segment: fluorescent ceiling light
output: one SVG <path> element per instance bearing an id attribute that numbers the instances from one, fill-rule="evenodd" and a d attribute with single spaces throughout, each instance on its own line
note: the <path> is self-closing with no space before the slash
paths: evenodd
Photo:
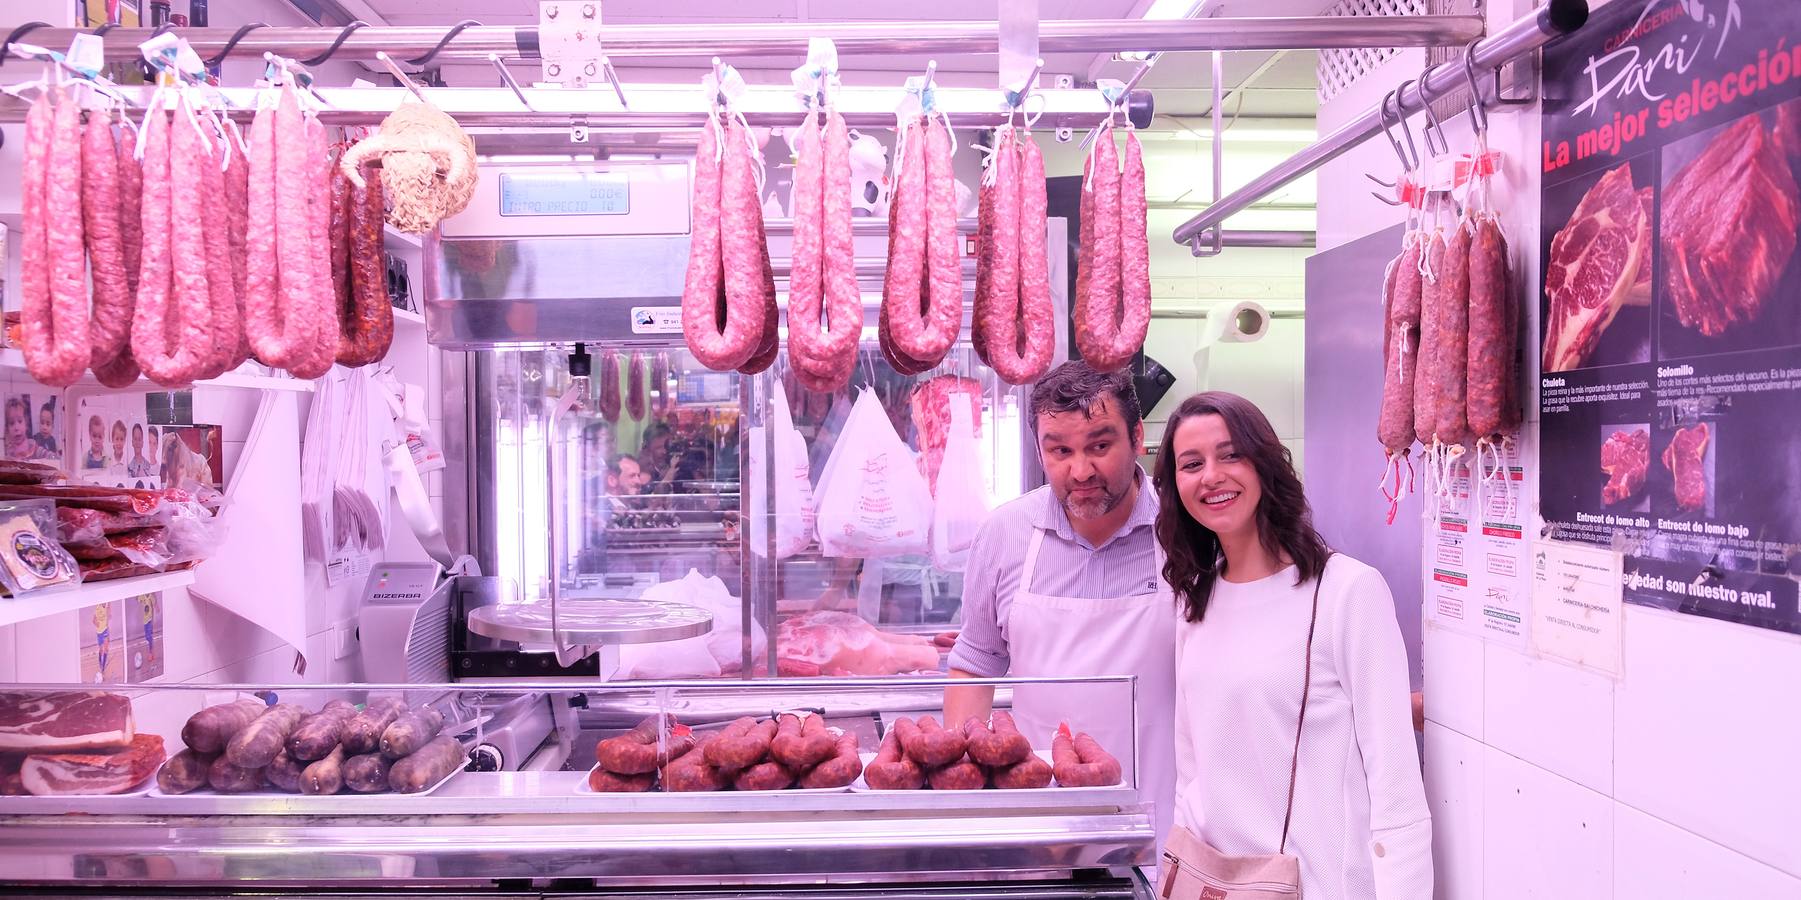
<path id="1" fill-rule="evenodd" d="M 1154 0 L 1141 18 L 1148 20 L 1165 20 L 1184 19 L 1190 17 L 1201 4 L 1202 0 Z"/>

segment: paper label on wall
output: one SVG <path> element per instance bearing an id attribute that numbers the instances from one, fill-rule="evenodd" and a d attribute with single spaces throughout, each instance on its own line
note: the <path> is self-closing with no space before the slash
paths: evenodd
<path id="1" fill-rule="evenodd" d="M 1622 578 L 1623 558 L 1619 552 L 1581 545 L 1546 541 L 1534 544 L 1532 584 L 1533 612 L 1532 646 L 1537 652 L 1618 677 L 1621 673 Z"/>
<path id="2" fill-rule="evenodd" d="M 85 684 L 123 682 L 126 665 L 124 646 L 127 623 L 119 600 L 82 608 L 78 615 L 78 644 L 80 680 Z"/>
<path id="3" fill-rule="evenodd" d="M 1523 579 L 1524 527 L 1520 520 L 1524 465 L 1516 448 L 1503 451 L 1499 461 L 1486 463 L 1487 470 L 1502 473 L 1486 479 L 1472 480 L 1469 455 L 1458 460 L 1450 470 L 1450 495 L 1438 501 L 1438 513 L 1428 531 L 1425 597 L 1427 612 L 1440 626 L 1524 650 L 1527 642 L 1528 596 Z"/>
<path id="4" fill-rule="evenodd" d="M 633 334 L 682 334 L 681 310 L 680 306 L 663 306 L 661 307 L 632 307 L 630 313 Z"/>
<path id="5" fill-rule="evenodd" d="M 132 683 L 146 682 L 164 674 L 163 596 L 160 591 L 136 596 L 122 601 L 126 615 L 126 634 L 127 682 Z"/>

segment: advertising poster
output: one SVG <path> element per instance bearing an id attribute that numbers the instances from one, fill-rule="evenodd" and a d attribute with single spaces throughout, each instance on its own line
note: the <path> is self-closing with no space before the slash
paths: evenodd
<path id="1" fill-rule="evenodd" d="M 124 648 L 127 624 L 120 601 L 114 601 L 79 609 L 78 624 L 80 664 L 80 677 L 83 683 L 123 683 L 127 664 Z"/>
<path id="2" fill-rule="evenodd" d="M 1540 508 L 1554 539 L 1621 549 L 1626 600 L 1801 634 L 1793 551 L 1801 539 L 1801 254 L 1796 253 L 1801 204 L 1801 4 L 1788 0 L 1623 0 L 1603 6 L 1580 32 L 1546 49 L 1542 140 L 1541 438 Z"/>
<path id="3" fill-rule="evenodd" d="M 127 682 L 132 683 L 146 682 L 164 674 L 163 631 L 163 598 L 160 592 L 139 595 L 125 600 L 126 630 Z"/>

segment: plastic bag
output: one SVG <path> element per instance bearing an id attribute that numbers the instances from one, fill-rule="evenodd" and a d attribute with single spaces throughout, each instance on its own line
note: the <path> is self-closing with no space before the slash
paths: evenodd
<path id="1" fill-rule="evenodd" d="M 924 477 L 917 470 L 914 455 L 900 439 L 872 390 L 861 391 L 824 471 L 817 491 L 818 535 L 826 556 L 870 559 L 928 552 L 932 512 L 931 496 Z"/>
<path id="2" fill-rule="evenodd" d="M 620 648 L 619 679 L 653 679 L 720 676 L 736 674 L 742 671 L 742 604 L 718 577 L 704 577 L 691 568 L 687 575 L 676 581 L 661 583 L 645 590 L 642 599 L 685 604 L 710 611 L 714 618 L 713 629 L 708 635 L 671 642 L 642 645 L 625 645 Z M 766 652 L 766 637 L 762 628 L 752 628 L 753 659 L 762 659 Z"/>
<path id="3" fill-rule="evenodd" d="M 805 439 L 794 427 L 785 392 L 778 383 L 772 394 L 772 411 L 768 430 L 773 434 L 775 535 L 776 559 L 786 559 L 804 550 L 811 542 L 815 528 L 815 503 Z M 763 530 L 767 505 L 766 495 L 765 446 L 770 443 L 763 427 L 749 429 L 749 469 L 752 481 L 746 486 L 751 498 L 751 520 L 750 543 L 753 552 L 763 557 L 766 547 Z"/>
<path id="4" fill-rule="evenodd" d="M 932 531 L 932 557 L 934 566 L 942 571 L 963 572 L 976 532 L 988 516 L 986 489 L 969 406 L 962 403 L 951 403 L 949 407 L 950 425 L 936 484 L 938 502 L 934 504 Z"/>

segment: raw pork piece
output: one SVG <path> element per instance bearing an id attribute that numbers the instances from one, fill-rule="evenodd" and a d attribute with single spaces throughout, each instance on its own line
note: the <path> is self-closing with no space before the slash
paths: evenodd
<path id="1" fill-rule="evenodd" d="M 1717 336 L 1733 325 L 1756 319 L 1796 249 L 1798 221 L 1797 185 L 1788 160 L 1771 139 L 1759 114 L 1745 116 L 1721 133 L 1666 185 L 1660 230 L 1666 290 L 1681 324 L 1706 336 Z"/>
<path id="2" fill-rule="evenodd" d="M 1614 431 L 1601 448 L 1601 469 L 1610 476 L 1602 494 L 1603 503 L 1610 505 L 1619 503 L 1638 495 L 1645 483 L 1649 459 L 1649 433 L 1642 428 L 1631 431 Z"/>
<path id="3" fill-rule="evenodd" d="M 884 633 L 856 615 L 833 611 L 816 611 L 784 620 L 778 628 L 778 673 L 785 676 L 890 675 L 937 669 L 939 652 L 926 637 Z"/>
<path id="4" fill-rule="evenodd" d="M 62 692 L 48 694 L 0 693 L 0 752 L 60 752 L 120 747 L 133 741 L 135 730 L 130 700 L 122 695 L 97 692 Z"/>
<path id="5" fill-rule="evenodd" d="M 1630 165 L 1624 164 L 1604 174 L 1586 193 L 1564 227 L 1554 236 L 1546 269 L 1544 289 L 1551 302 L 1544 330 L 1543 372 L 1562 371 L 1581 367 L 1593 352 L 1601 334 L 1613 320 L 1626 299 L 1650 251 L 1642 201 L 1632 181 Z"/>
<path id="6" fill-rule="evenodd" d="M 1707 424 L 1699 423 L 1691 427 L 1678 429 L 1674 437 L 1662 454 L 1662 463 L 1674 475 L 1674 492 L 1679 506 L 1685 511 L 1698 511 L 1705 508 L 1707 487 L 1705 478 L 1704 457 L 1710 436 Z"/>
<path id="7" fill-rule="evenodd" d="M 127 746 L 115 750 L 89 753 L 36 754 L 26 757 L 21 770 L 21 779 L 28 793 L 38 796 L 115 794 L 124 792 L 145 781 L 159 768 L 166 758 L 163 740 L 159 735 L 139 734 Z"/>

